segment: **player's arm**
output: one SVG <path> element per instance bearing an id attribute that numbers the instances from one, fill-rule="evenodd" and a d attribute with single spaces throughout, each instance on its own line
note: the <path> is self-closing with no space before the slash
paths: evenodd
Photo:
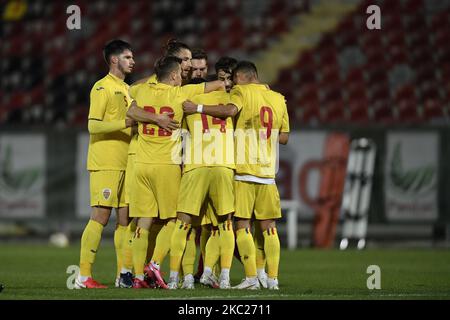
<path id="1" fill-rule="evenodd" d="M 117 131 L 120 131 L 133 126 L 136 123 L 131 119 L 126 119 L 110 121 L 106 121 L 95 119 L 89 119 L 88 124 L 88 130 L 90 134 L 102 134 L 109 133 Z"/>
<path id="2" fill-rule="evenodd" d="M 126 128 L 130 127 L 135 123 L 130 119 L 125 119 L 110 121 L 105 121 L 104 118 L 109 100 L 109 96 L 106 89 L 102 85 L 97 85 L 92 88 L 90 95 L 90 107 L 88 119 L 88 130 L 90 134 L 102 134 L 109 133 L 126 129 Z"/>
<path id="3" fill-rule="evenodd" d="M 279 143 L 283 145 L 286 145 L 288 143 L 289 137 L 289 132 L 281 132 L 279 135 Z"/>
<path id="4" fill-rule="evenodd" d="M 154 124 L 168 131 L 171 131 L 179 128 L 179 122 L 169 117 L 174 113 L 167 113 L 159 114 L 151 113 L 146 111 L 142 108 L 138 107 L 136 101 L 133 101 L 130 106 L 127 112 L 127 116 L 132 119 L 138 122 Z"/>
<path id="5" fill-rule="evenodd" d="M 283 104 L 284 112 L 282 122 L 280 130 L 279 139 L 279 143 L 283 145 L 285 145 L 288 143 L 289 137 L 290 126 L 289 121 L 289 116 L 287 110 L 286 102 L 284 100 L 284 106 Z"/>
<path id="6" fill-rule="evenodd" d="M 205 82 L 204 93 L 207 93 L 218 90 L 226 90 L 225 86 L 225 82 L 221 80 L 217 80 L 213 81 Z"/>
<path id="7" fill-rule="evenodd" d="M 198 105 L 189 100 L 183 101 L 183 109 L 185 114 L 202 113 L 209 115 L 213 117 L 220 118 L 234 117 L 238 113 L 238 109 L 235 105 L 231 103 L 224 105 Z"/>

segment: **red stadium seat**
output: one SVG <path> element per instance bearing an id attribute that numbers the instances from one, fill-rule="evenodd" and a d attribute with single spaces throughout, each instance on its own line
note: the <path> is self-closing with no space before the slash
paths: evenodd
<path id="1" fill-rule="evenodd" d="M 396 104 L 396 108 L 398 112 L 397 114 L 397 118 L 400 122 L 415 123 L 420 122 L 420 117 L 417 111 L 417 107 L 414 101 L 412 100 L 401 100 Z"/>
<path id="2" fill-rule="evenodd" d="M 381 84 L 377 85 L 374 85 L 369 94 L 369 100 L 371 104 L 375 104 L 380 101 L 386 101 L 390 99 L 390 91 L 387 85 L 385 84 Z"/>
<path id="3" fill-rule="evenodd" d="M 363 100 L 351 100 L 348 105 L 349 115 L 349 119 L 351 122 L 364 123 L 368 122 L 369 120 L 368 107 L 367 103 Z"/>
<path id="4" fill-rule="evenodd" d="M 409 14 L 414 14 L 423 9 L 423 0 L 406 0 L 403 6 L 403 11 L 404 11 Z"/>
<path id="5" fill-rule="evenodd" d="M 305 104 L 301 105 L 302 114 L 301 118 L 303 122 L 307 123 L 314 122 L 319 122 L 321 119 L 321 115 L 320 108 L 318 103 L 312 103 L 310 104 Z"/>
<path id="6" fill-rule="evenodd" d="M 413 85 L 409 84 L 407 84 L 397 89 L 395 93 L 395 101 L 408 100 L 415 100 L 416 98 L 415 92 L 415 88 Z"/>
<path id="7" fill-rule="evenodd" d="M 319 98 L 318 91 L 317 87 L 315 83 L 307 83 L 305 84 L 300 86 L 299 89 L 300 92 L 299 97 L 300 101 L 309 101 L 311 100 L 317 103 L 319 102 Z"/>
<path id="8" fill-rule="evenodd" d="M 424 104 L 424 109 L 423 116 L 425 120 L 442 119 L 446 118 L 447 117 L 445 113 L 444 108 L 440 101 L 435 99 L 427 99 Z"/>
<path id="9" fill-rule="evenodd" d="M 383 103 L 375 105 L 373 114 L 374 116 L 373 120 L 377 122 L 383 123 L 386 124 L 394 122 L 393 114 L 393 110 L 391 106 L 388 104 Z"/>
<path id="10" fill-rule="evenodd" d="M 340 100 L 333 100 L 326 104 L 324 108 L 324 114 L 322 118 L 322 120 L 326 123 L 330 123 L 343 122 L 347 119 L 346 118 L 344 103 Z"/>
<path id="11" fill-rule="evenodd" d="M 347 73 L 345 80 L 345 83 L 347 86 L 351 84 L 352 83 L 364 83 L 364 74 L 362 68 L 357 67 L 352 69 Z"/>
<path id="12" fill-rule="evenodd" d="M 368 101 L 367 94 L 367 90 L 364 82 L 359 82 L 361 83 L 357 83 L 351 84 L 345 87 L 347 93 L 348 99 L 348 101 L 355 100 L 361 100 Z"/>
<path id="13" fill-rule="evenodd" d="M 384 16 L 383 14 L 383 19 L 382 23 L 383 27 L 389 33 L 402 30 L 403 28 L 403 22 L 401 16 L 402 15 L 394 14 L 385 14 Z"/>

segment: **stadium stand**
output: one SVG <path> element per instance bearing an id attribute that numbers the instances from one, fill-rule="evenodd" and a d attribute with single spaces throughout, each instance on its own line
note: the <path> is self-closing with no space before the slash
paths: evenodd
<path id="1" fill-rule="evenodd" d="M 220 2 L 209 0 L 196 2 L 171 0 L 153 2 L 133 0 L 133 6 L 124 1 L 77 1 L 82 13 L 82 30 L 68 32 L 66 25 L 68 1 L 48 2 L 37 0 L 28 3 L 25 13 L 12 20 L 2 19 L 3 43 L 1 51 L 0 124 L 18 123 L 37 124 L 85 125 L 88 110 L 89 88 L 105 70 L 100 52 L 105 42 L 112 38 L 123 38 L 133 44 L 137 59 L 136 71 L 129 81 L 148 75 L 166 40 L 175 36 L 195 47 L 204 47 L 212 61 L 225 54 L 243 58 L 256 58 L 275 44 L 285 35 L 293 32 L 300 16 L 308 16 L 321 1 L 317 0 L 278 1 L 274 0 L 228 0 Z M 333 30 L 322 33 L 317 45 L 300 52 L 293 63 L 278 70 L 278 75 L 271 85 L 286 96 L 292 117 L 301 125 L 346 123 L 357 124 L 417 124 L 438 123 L 448 119 L 450 95 L 450 40 L 448 30 L 450 23 L 450 3 L 445 1 L 404 0 L 400 1 L 340 1 L 357 3 L 356 9 L 345 15 Z M 365 27 L 366 9 L 369 4 L 379 4 L 382 12 L 382 30 L 369 30 Z M 114 17 L 114 23 L 110 23 L 110 17 Z"/>

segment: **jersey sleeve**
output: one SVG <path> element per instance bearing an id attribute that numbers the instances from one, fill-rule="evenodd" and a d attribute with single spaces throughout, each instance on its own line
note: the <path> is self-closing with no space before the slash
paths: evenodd
<path id="1" fill-rule="evenodd" d="M 108 94 L 106 88 L 100 85 L 94 85 L 94 86 L 91 91 L 90 96 L 90 106 L 88 119 L 90 119 L 103 120 L 103 119 L 108 101 Z"/>
<path id="2" fill-rule="evenodd" d="M 185 95 L 187 99 L 191 99 L 195 96 L 201 94 L 203 94 L 205 90 L 205 83 L 201 83 L 199 84 L 194 84 L 186 85 L 181 87 L 181 92 Z"/>
<path id="3" fill-rule="evenodd" d="M 139 88 L 142 84 L 135 84 L 137 85 L 132 85 L 129 89 L 129 94 L 132 100 L 135 100 L 137 92 Z"/>
<path id="4" fill-rule="evenodd" d="M 281 127 L 280 132 L 284 132 L 286 133 L 290 132 L 289 117 L 285 101 L 283 101 L 283 106 L 284 112 L 282 120 L 282 124 Z"/>
<path id="5" fill-rule="evenodd" d="M 243 91 L 241 87 L 237 85 L 238 86 L 233 87 L 230 94 L 230 103 L 235 105 L 237 108 L 239 113 L 240 110 L 241 112 L 242 106 L 243 108 L 244 95 Z"/>

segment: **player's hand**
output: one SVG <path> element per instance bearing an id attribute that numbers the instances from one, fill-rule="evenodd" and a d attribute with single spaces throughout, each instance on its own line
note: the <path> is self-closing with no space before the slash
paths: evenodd
<path id="1" fill-rule="evenodd" d="M 132 127 L 138 124 L 137 123 L 137 122 L 132 119 L 126 118 L 126 127 L 129 128 L 127 127 Z"/>
<path id="2" fill-rule="evenodd" d="M 196 104 L 189 100 L 185 100 L 187 101 L 184 101 L 182 105 L 183 105 L 183 109 L 184 113 L 190 115 L 188 114 L 193 114 L 197 112 L 197 104 Z"/>
<path id="3" fill-rule="evenodd" d="M 157 123 L 158 126 L 165 130 L 170 132 L 179 128 L 179 123 L 178 121 L 171 118 L 174 114 L 173 112 L 171 113 L 164 113 L 158 116 Z"/>

